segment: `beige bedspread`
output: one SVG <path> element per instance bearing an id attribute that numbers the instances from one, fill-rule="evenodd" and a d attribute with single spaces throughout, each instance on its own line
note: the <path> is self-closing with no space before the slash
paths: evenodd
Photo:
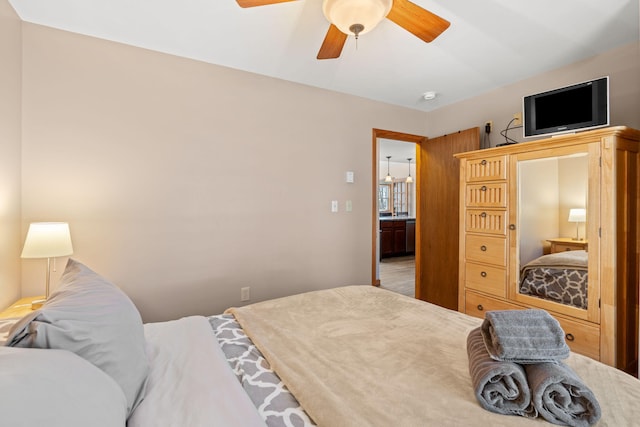
<path id="1" fill-rule="evenodd" d="M 287 386 L 318 425 L 327 427 L 354 426 L 412 427 L 416 426 L 543 425 L 544 421 L 495 414 L 482 409 L 476 401 L 468 368 L 466 337 L 481 321 L 463 314 L 369 286 L 353 286 L 307 293 L 268 301 L 230 310 Z M 594 392 L 602 407 L 603 415 L 599 425 L 616 426 L 634 425 L 640 418 L 640 381 L 624 373 L 579 355 L 572 355 L 567 362 Z"/>

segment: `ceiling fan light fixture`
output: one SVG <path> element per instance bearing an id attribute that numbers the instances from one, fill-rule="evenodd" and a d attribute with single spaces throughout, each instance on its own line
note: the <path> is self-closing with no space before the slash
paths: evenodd
<path id="1" fill-rule="evenodd" d="M 385 18 L 391 9 L 394 0 L 323 0 L 323 12 L 326 18 L 344 34 L 357 36 L 369 32 Z"/>

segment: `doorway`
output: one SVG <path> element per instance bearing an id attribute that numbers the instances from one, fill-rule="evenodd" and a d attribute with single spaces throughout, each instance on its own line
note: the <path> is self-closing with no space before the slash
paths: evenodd
<path id="1" fill-rule="evenodd" d="M 460 182 L 459 163 L 453 154 L 479 149 L 479 129 L 477 127 L 434 138 L 375 129 L 373 131 L 373 170 L 372 189 L 373 193 L 372 260 L 372 285 L 379 286 L 378 244 L 379 234 L 378 197 L 379 155 L 377 139 L 381 138 L 416 143 L 416 213 L 415 236 L 415 298 L 429 302 L 454 310 L 458 309 L 459 235 L 459 186 Z"/>
<path id="2" fill-rule="evenodd" d="M 417 294 L 420 262 L 417 226 L 419 216 L 419 152 L 418 145 L 427 139 L 423 136 L 383 130 L 373 129 L 373 195 L 372 217 L 373 221 L 372 278 L 372 285 L 379 286 L 413 297 Z M 381 172 L 388 176 L 380 182 Z M 407 177 L 412 181 L 407 183 Z"/>

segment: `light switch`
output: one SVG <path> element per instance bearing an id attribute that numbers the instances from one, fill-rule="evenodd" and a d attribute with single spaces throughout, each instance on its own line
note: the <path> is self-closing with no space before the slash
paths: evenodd
<path id="1" fill-rule="evenodd" d="M 345 203 L 345 208 L 346 212 L 351 212 L 352 210 L 352 202 L 351 200 L 347 200 Z"/>
<path id="2" fill-rule="evenodd" d="M 352 171 L 347 171 L 346 174 L 346 182 L 349 183 L 354 183 L 354 172 Z"/>
<path id="3" fill-rule="evenodd" d="M 338 212 L 338 201 L 336 200 L 332 200 L 331 205 L 331 212 Z"/>

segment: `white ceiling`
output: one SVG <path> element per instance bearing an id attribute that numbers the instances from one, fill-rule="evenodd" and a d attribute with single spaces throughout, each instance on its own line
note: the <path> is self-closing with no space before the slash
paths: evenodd
<path id="1" fill-rule="evenodd" d="M 417 147 L 415 143 L 384 139 L 380 138 L 379 140 L 379 158 L 380 162 L 387 162 L 386 156 L 391 156 L 389 162 L 408 163 L 408 158 L 412 158 L 414 164 L 415 163 L 416 155 L 416 149 Z"/>
<path id="2" fill-rule="evenodd" d="M 419 5 L 450 21 L 452 25 L 438 38 L 428 45 L 388 20 L 360 38 L 356 49 L 353 38 L 349 38 L 339 59 L 319 61 L 315 59 L 329 25 L 321 11 L 322 0 L 303 0 L 246 9 L 240 8 L 234 0 L 9 0 L 22 20 L 211 63 L 248 71 L 424 111 L 429 111 L 582 59 L 639 39 L 639 0 L 413 0 Z M 431 101 L 421 99 L 425 91 L 435 91 L 438 97 Z"/>

